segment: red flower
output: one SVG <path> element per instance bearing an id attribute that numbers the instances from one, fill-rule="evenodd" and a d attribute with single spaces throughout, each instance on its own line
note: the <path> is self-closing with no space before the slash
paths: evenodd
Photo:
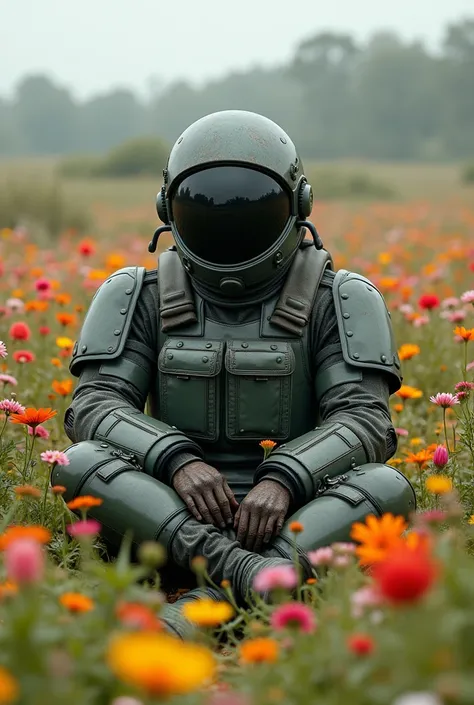
<path id="1" fill-rule="evenodd" d="M 78 248 L 79 253 L 84 256 L 89 256 L 94 254 L 95 252 L 95 248 L 93 242 L 90 240 L 84 240 L 79 243 Z"/>
<path id="2" fill-rule="evenodd" d="M 10 338 L 13 340 L 22 340 L 26 341 L 30 339 L 31 333 L 29 326 L 23 322 L 16 322 L 11 325 L 9 332 Z"/>
<path id="3" fill-rule="evenodd" d="M 440 299 L 434 294 L 424 294 L 418 299 L 418 304 L 421 309 L 425 309 L 430 310 L 440 306 Z"/>
<path id="4" fill-rule="evenodd" d="M 431 587 L 438 574 L 438 566 L 430 556 L 425 548 L 412 549 L 404 545 L 390 553 L 386 560 L 374 566 L 372 574 L 383 597 L 395 604 L 414 602 L 421 598 Z"/>
<path id="5" fill-rule="evenodd" d="M 347 647 L 350 651 L 359 656 L 368 655 L 372 653 L 375 647 L 375 642 L 371 636 L 363 633 L 355 633 L 357 634 L 350 635 L 347 639 Z"/>
<path id="6" fill-rule="evenodd" d="M 33 352 L 26 350 L 18 350 L 13 353 L 13 358 L 16 362 L 21 363 L 27 363 L 35 361 L 35 356 Z"/>
<path id="7" fill-rule="evenodd" d="M 51 331 L 49 327 L 47 326 L 41 326 L 39 329 L 39 334 L 43 336 L 49 335 Z"/>

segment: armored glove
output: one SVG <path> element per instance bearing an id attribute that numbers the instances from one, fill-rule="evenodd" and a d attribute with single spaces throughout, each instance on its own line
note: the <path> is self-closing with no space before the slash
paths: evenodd
<path id="1" fill-rule="evenodd" d="M 186 464 L 175 473 L 172 482 L 174 488 L 197 520 L 223 528 L 233 523 L 233 516 L 239 505 L 225 478 L 214 468 L 199 460 L 195 460 Z"/>
<path id="2" fill-rule="evenodd" d="M 280 532 L 290 505 L 291 497 L 289 490 L 279 483 L 273 480 L 263 480 L 252 489 L 242 502 L 236 514 L 234 524 L 237 534 L 237 539 L 243 547 L 250 551 L 257 552 L 276 535 Z"/>

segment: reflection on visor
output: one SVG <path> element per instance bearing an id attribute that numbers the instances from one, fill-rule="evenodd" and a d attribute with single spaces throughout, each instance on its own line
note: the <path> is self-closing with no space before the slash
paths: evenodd
<path id="1" fill-rule="evenodd" d="M 290 216 L 290 198 L 280 185 L 266 174 L 248 168 L 232 166 L 221 166 L 212 168 L 193 174 L 182 181 L 171 199 L 172 219 L 185 246 L 196 256 L 210 263 L 229 265 L 245 262 L 259 256 L 271 247 L 282 233 Z"/>

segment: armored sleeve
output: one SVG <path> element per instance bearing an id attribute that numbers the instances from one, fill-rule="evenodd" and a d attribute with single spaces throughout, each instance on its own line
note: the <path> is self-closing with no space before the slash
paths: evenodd
<path id="1" fill-rule="evenodd" d="M 390 324 L 384 313 L 385 304 L 378 293 L 372 295 L 380 297 L 375 305 L 378 312 L 372 320 L 373 331 L 372 345 L 376 348 L 386 340 L 391 340 L 374 365 L 362 354 L 355 359 L 362 364 L 354 365 L 350 357 L 353 348 L 344 347 L 344 328 L 338 315 L 336 298 L 341 293 L 334 289 L 334 273 L 325 274 L 315 302 L 312 318 L 312 353 L 314 388 L 318 409 L 317 426 L 311 431 L 279 447 L 258 468 L 255 477 L 256 482 L 266 479 L 276 480 L 288 488 L 296 505 L 301 506 L 314 498 L 324 478 L 338 475 L 364 463 L 385 462 L 394 454 L 397 446 L 397 437 L 392 424 L 389 407 L 389 396 L 400 384 L 397 366 L 380 364 L 382 355 L 388 360 L 397 360 Z M 367 346 L 371 344 L 369 332 L 365 331 Z M 357 328 L 357 315 L 352 318 L 353 328 Z M 377 328 L 388 326 L 388 331 Z M 362 303 L 361 316 L 365 316 Z"/>
<path id="2" fill-rule="evenodd" d="M 66 413 L 64 423 L 66 433 L 73 442 L 95 439 L 104 441 L 134 456 L 145 472 L 169 484 L 174 473 L 185 463 L 202 457 L 202 449 L 177 429 L 149 416 L 144 413 L 149 391 L 156 376 L 158 308 L 156 274 L 150 273 L 145 276 L 133 306 L 133 312 L 127 311 L 130 319 L 127 327 L 127 315 L 121 328 L 127 332 L 110 356 L 106 354 L 113 346 L 115 327 L 110 334 L 108 318 L 116 315 L 115 309 L 107 315 L 107 306 L 119 304 L 120 285 L 115 281 L 116 295 L 108 294 L 100 300 L 100 315 L 92 313 L 92 304 L 80 335 L 71 365 L 71 372 L 80 378 Z M 95 332 L 102 342 L 93 342 L 97 320 L 101 325 Z M 94 348 L 88 358 L 80 355 Z M 126 281 L 127 291 L 132 288 Z"/>

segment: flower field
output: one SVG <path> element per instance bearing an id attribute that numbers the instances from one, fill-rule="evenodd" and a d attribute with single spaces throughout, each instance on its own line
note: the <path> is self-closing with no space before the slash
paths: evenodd
<path id="1" fill-rule="evenodd" d="M 165 632 L 158 617 L 165 597 L 160 590 L 159 570 L 165 559 L 157 545 L 144 545 L 135 564 L 130 563 L 127 543 L 116 562 L 101 561 L 100 525 L 86 515 L 97 499 L 85 498 L 68 507 L 62 500 L 62 488 L 48 486 L 51 467 L 68 461 L 62 452 L 69 444 L 61 424 L 75 385 L 67 370 L 73 344 L 94 292 L 110 273 L 131 263 L 154 267 L 141 226 L 134 227 L 135 208 L 115 213 L 104 207 L 95 210 L 96 230 L 85 237 L 69 230 L 50 246 L 39 246 L 34 229 L 0 229 L 0 640 L 0 705 L 148 705 L 168 698 L 174 703 L 214 705 L 285 705 L 318 702 L 328 705 L 440 705 L 474 703 L 474 262 L 474 207 L 466 201 L 444 200 L 384 204 L 317 204 L 315 220 L 337 267 L 352 269 L 370 278 L 382 290 L 391 311 L 405 382 L 390 402 L 400 445 L 391 461 L 409 477 L 417 491 L 420 509 L 409 524 L 388 514 L 353 526 L 352 542 L 319 549 L 310 555 L 315 575 L 302 584 L 297 567 L 259 575 L 247 611 L 233 603 L 232 586 L 224 586 L 231 603 L 188 603 L 185 616 L 196 626 L 194 640 L 180 643 Z M 274 598 L 266 605 L 258 594 L 269 589 Z M 205 566 L 197 564 L 197 581 L 205 581 Z M 303 528 L 296 523 L 291 527 L 295 535 Z"/>

